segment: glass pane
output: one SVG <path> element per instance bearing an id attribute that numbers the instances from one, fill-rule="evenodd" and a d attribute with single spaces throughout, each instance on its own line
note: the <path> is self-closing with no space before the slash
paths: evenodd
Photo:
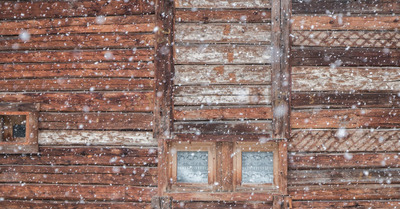
<path id="1" fill-rule="evenodd" d="M 273 152 L 242 152 L 242 183 L 273 183 Z"/>
<path id="2" fill-rule="evenodd" d="M 26 132 L 26 115 L 0 115 L 0 141 L 16 142 L 20 142 L 25 140 Z"/>
<path id="3" fill-rule="evenodd" d="M 198 152 L 196 151 L 177 151 L 177 182 L 192 183 L 208 183 L 208 151 L 202 151 Z"/>

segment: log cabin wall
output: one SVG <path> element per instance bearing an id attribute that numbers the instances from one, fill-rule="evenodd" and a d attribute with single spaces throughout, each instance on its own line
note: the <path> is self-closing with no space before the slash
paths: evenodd
<path id="1" fill-rule="evenodd" d="M 100 0 L 66 1 L 41 0 L 37 1 L 0 1 L 0 102 L 17 102 L 40 103 L 39 138 L 40 153 L 29 155 L 0 155 L 0 208 L 39 207 L 75 207 L 89 208 L 98 207 L 142 208 L 149 207 L 151 198 L 156 192 L 157 180 L 157 155 L 156 151 L 157 141 L 153 139 L 154 73 L 154 46 L 155 4 L 145 0 L 117 1 Z"/>
<path id="2" fill-rule="evenodd" d="M 289 163 L 288 188 L 293 200 L 293 208 L 394 208 L 400 206 L 400 170 L 399 113 L 400 37 L 400 6 L 397 0 L 356 1 L 338 0 L 314 0 L 308 1 L 292 0 L 292 86 L 291 139 L 289 147 Z"/>

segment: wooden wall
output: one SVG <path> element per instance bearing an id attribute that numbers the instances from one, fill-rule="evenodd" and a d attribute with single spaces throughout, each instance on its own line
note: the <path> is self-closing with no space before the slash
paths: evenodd
<path id="1" fill-rule="evenodd" d="M 295 201 L 293 203 L 294 208 L 392 208 L 399 207 L 400 189 L 400 143 L 399 139 L 400 105 L 399 95 L 400 55 L 400 22 L 400 8 L 397 0 L 355 1 L 341 0 L 337 1 L 323 0 L 314 0 L 308 1 L 292 0 L 292 86 L 291 139 L 289 147 L 289 192 Z"/>
<path id="2" fill-rule="evenodd" d="M 271 4 L 270 0 L 254 1 L 225 1 L 179 0 L 174 2 L 176 7 L 175 28 L 175 50 L 174 105 L 175 133 L 201 135 L 212 134 L 216 135 L 229 134 L 256 134 L 271 135 L 271 56 Z"/>
<path id="3" fill-rule="evenodd" d="M 41 0 L 37 1 L 0 1 L 0 102 L 17 102 L 40 103 L 39 134 L 40 153 L 31 155 L 0 155 L 0 186 L 1 208 L 38 207 L 61 207 L 60 203 L 67 208 L 93 208 L 98 207 L 149 208 L 151 197 L 156 193 L 157 179 L 156 146 L 157 142 L 153 137 L 154 75 L 154 44 L 155 10 L 154 3 L 144 0 L 116 1 L 101 0 L 97 1 L 86 0 L 78 1 Z"/>

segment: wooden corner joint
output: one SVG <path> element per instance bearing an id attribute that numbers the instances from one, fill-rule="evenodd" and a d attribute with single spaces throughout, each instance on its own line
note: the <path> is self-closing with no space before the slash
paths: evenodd
<path id="1" fill-rule="evenodd" d="M 172 209 L 172 197 L 166 196 L 153 196 L 151 202 L 151 208 L 154 209 Z"/>
<path id="2" fill-rule="evenodd" d="M 292 197 L 287 195 L 277 195 L 273 197 L 273 209 L 292 209 Z"/>

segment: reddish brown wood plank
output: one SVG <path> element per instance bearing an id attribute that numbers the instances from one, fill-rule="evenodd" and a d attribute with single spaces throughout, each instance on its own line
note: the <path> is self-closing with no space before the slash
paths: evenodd
<path id="1" fill-rule="evenodd" d="M 151 209 L 150 203 L 142 202 L 141 203 L 137 202 L 115 202 L 117 201 L 109 202 L 98 202 L 86 201 L 80 203 L 72 202 L 61 201 L 39 200 L 6 200 L 2 201 L 2 205 L 7 208 L 10 209 L 31 208 L 51 208 L 74 209 L 87 209 L 108 208 L 129 209 L 133 208 L 138 209 Z"/>
<path id="2" fill-rule="evenodd" d="M 364 91 L 378 91 L 382 92 L 387 91 L 398 91 L 400 88 L 400 68 L 378 68 L 374 67 L 368 68 L 359 68 L 339 67 L 333 69 L 329 67 L 292 67 L 292 91 L 344 91 L 349 92 L 355 90 L 359 92 Z"/>
<path id="3" fill-rule="evenodd" d="M 83 50 L 61 51 L 39 51 L 17 52 L 0 52 L 0 63 L 12 63 L 41 62 L 79 62 L 112 61 L 121 61 L 125 62 L 132 61 L 153 61 L 154 50 L 150 49 L 138 49 L 136 50 Z"/>
<path id="4" fill-rule="evenodd" d="M 269 134 L 253 134 L 255 133 L 241 134 L 239 135 L 234 133 L 230 134 L 223 133 L 219 134 L 204 134 L 198 135 L 194 133 L 195 134 L 185 134 L 175 133 L 173 139 L 170 139 L 170 141 L 180 141 L 180 142 L 184 141 L 191 142 L 189 141 L 208 142 L 234 142 L 238 141 L 243 142 L 260 142 L 273 141 L 272 136 Z"/>
<path id="5" fill-rule="evenodd" d="M 400 50 L 391 50 L 387 51 L 382 49 L 376 48 L 351 48 L 347 50 L 343 48 L 306 48 L 302 49 L 298 48 L 292 48 L 292 55 L 291 64 L 294 66 L 330 66 L 333 68 L 341 66 L 394 66 L 396 67 L 400 65 Z"/>
<path id="6" fill-rule="evenodd" d="M 229 202 L 233 200 L 240 202 L 247 202 L 252 201 L 263 202 L 267 202 L 271 203 L 273 199 L 274 194 L 273 193 L 269 191 L 269 193 L 263 192 L 255 192 L 251 193 L 245 192 L 216 192 L 210 193 L 206 192 L 200 193 L 167 193 L 172 197 L 174 201 L 185 201 L 200 202 L 205 201 L 209 202 L 213 201 L 224 202 Z"/>
<path id="7" fill-rule="evenodd" d="M 305 209 L 311 208 L 318 209 L 334 209 L 347 207 L 350 208 L 373 208 L 380 209 L 393 208 L 400 207 L 400 201 L 392 200 L 393 201 L 387 200 L 352 200 L 354 201 L 348 200 L 350 201 L 293 201 L 293 206 L 294 208 Z"/>
<path id="8" fill-rule="evenodd" d="M 291 133 L 291 138 L 288 149 L 294 152 L 325 152 L 368 151 L 400 151 L 400 131 L 392 130 L 382 130 L 378 129 L 374 130 L 366 129 L 337 129 L 335 130 L 293 130 Z"/>
<path id="9" fill-rule="evenodd" d="M 321 16 L 307 16 L 309 15 L 300 16 L 294 15 L 292 18 L 292 29 L 295 30 L 393 30 L 400 29 L 400 16 L 396 15 L 392 16 L 377 16 L 373 15 L 367 16 L 341 16 L 337 15 L 329 16 L 325 15 Z"/>
<path id="10" fill-rule="evenodd" d="M 372 200 L 376 199 L 380 200 L 385 199 L 398 199 L 400 196 L 400 185 L 363 185 L 363 187 L 357 186 L 343 186 L 339 187 L 335 185 L 336 186 L 303 186 L 289 187 L 289 194 L 292 196 L 293 200 L 354 200 L 352 199 L 361 200 Z"/>
<path id="11" fill-rule="evenodd" d="M 118 33 L 135 32 L 153 32 L 154 26 L 154 15 L 140 15 L 135 16 L 113 16 L 97 18 L 95 17 L 62 18 L 58 19 L 42 19 L 34 20 L 12 21 L 0 21 L 0 35 L 19 35 L 23 29 L 30 35 L 39 34 L 45 35 L 54 34 L 61 34 L 90 33 L 104 33 L 108 32 L 113 33 L 120 32 Z"/>
<path id="12" fill-rule="evenodd" d="M 270 8 L 271 4 L 270 0 L 256 0 L 252 1 L 238 0 L 240 1 L 234 0 L 223 1 L 203 0 L 179 0 L 175 1 L 175 7 L 178 8 Z"/>
<path id="13" fill-rule="evenodd" d="M 289 184 L 294 185 L 348 185 L 352 184 L 354 185 L 365 186 L 362 184 L 396 184 L 400 183 L 400 169 L 396 168 L 391 168 L 389 169 L 345 169 L 323 170 L 294 170 L 289 172 L 288 180 Z"/>
<path id="14" fill-rule="evenodd" d="M 154 5 L 152 5 L 148 2 L 143 0 L 136 0 L 127 2 L 121 1 L 106 1 L 108 0 L 92 1 L 87 0 L 79 1 L 49 1 L 17 2 L 8 0 L 0 2 L 0 9 L 3 11 L 0 15 L 0 19 L 19 19 L 40 18 L 45 17 L 50 18 L 59 17 L 82 16 L 96 16 L 105 15 L 109 16 L 116 15 L 128 15 L 148 13 L 154 13 Z"/>
<path id="15" fill-rule="evenodd" d="M 148 113 L 41 113 L 39 117 L 39 129 L 96 129 L 109 130 L 128 129 L 151 130 L 153 127 L 153 115 Z"/>
<path id="16" fill-rule="evenodd" d="M 326 14 L 328 10 L 331 13 L 337 14 L 342 13 L 344 14 L 349 12 L 352 14 L 385 14 L 400 13 L 400 5 L 398 1 L 394 0 L 339 0 L 315 0 L 307 2 L 300 0 L 293 0 L 293 13 L 298 14 Z"/>
<path id="17" fill-rule="evenodd" d="M 6 79 L 31 78 L 43 78 L 66 77 L 102 77 L 100 78 L 109 77 L 122 77 L 135 78 L 154 77 L 154 64 L 150 63 L 136 62 L 97 62 L 93 63 L 47 63 L 11 64 L 0 64 L 0 77 Z"/>
<path id="18" fill-rule="evenodd" d="M 154 90 L 154 81 L 150 79 L 142 79 L 120 78 L 58 78 L 56 79 L 36 79 L 28 80 L 24 79 L 12 80 L 0 80 L 0 91 L 7 92 L 30 91 L 60 91 L 73 90 L 100 91 L 127 91 Z"/>
<path id="19" fill-rule="evenodd" d="M 153 110 L 153 106 L 154 92 L 108 92 L 86 93 L 60 93 L 4 93 L 0 94 L 0 102 L 14 102 L 41 103 L 40 110 L 43 111 L 66 111 L 70 112 L 79 111 L 105 111 L 150 112 Z"/>
<path id="20" fill-rule="evenodd" d="M 176 22 L 201 22 L 205 23 L 214 22 L 238 22 L 257 23 L 271 22 L 271 11 L 266 9 L 257 9 L 235 10 L 231 10 L 227 9 L 223 10 L 205 10 L 199 9 L 201 10 L 194 11 L 190 9 L 186 10 L 178 9 L 176 12 Z"/>
<path id="21" fill-rule="evenodd" d="M 295 108 L 348 108 L 352 107 L 375 108 L 395 108 L 400 107 L 400 97 L 395 93 L 356 93 L 340 93 L 320 92 L 316 93 L 302 92 L 292 92 L 292 107 Z"/>
<path id="22" fill-rule="evenodd" d="M 257 106 L 234 106 L 230 107 L 218 106 L 207 106 L 203 107 L 174 107 L 174 119 L 177 120 L 221 120 L 254 119 L 272 119 L 272 111 L 271 107 Z"/>
<path id="23" fill-rule="evenodd" d="M 265 134 L 269 136 L 272 128 L 271 121 L 230 121 L 228 122 L 174 122 L 174 128 L 177 133 L 182 133 L 205 134 L 250 134 L 248 133 L 255 134 Z"/>
<path id="24" fill-rule="evenodd" d="M 157 185 L 157 168 L 131 167 L 112 166 L 114 167 L 91 166 L 29 166 L 0 166 L 0 182 L 5 183 L 30 183 L 53 184 L 86 184 L 121 185 L 144 186 L 152 186 Z"/>
<path id="25" fill-rule="evenodd" d="M 149 187 L 123 186 L 114 186 L 92 185 L 47 185 L 27 184 L 23 185 L 17 184 L 10 184 L 8 185 L 0 185 L 0 194 L 5 199 L 24 199 L 25 197 L 29 199 L 63 200 L 78 201 L 84 199 L 90 201 L 98 200 L 99 201 L 139 201 L 139 199 L 145 202 L 149 202 L 155 193 L 156 189 Z"/>
<path id="26" fill-rule="evenodd" d="M 194 209 L 199 208 L 220 209 L 224 209 L 228 208 L 233 209 L 240 209 L 244 208 L 249 209 L 257 209 L 261 208 L 266 209 L 272 209 L 272 203 L 268 202 L 251 202 L 253 201 L 237 202 L 232 203 L 226 202 L 194 202 L 184 201 L 180 201 L 178 202 L 174 202 L 173 207 L 173 208 L 180 209 Z"/>
<path id="27" fill-rule="evenodd" d="M 24 41 L 16 36 L 14 37 L 0 38 L 0 50 L 21 50 L 44 49 L 99 49 L 107 47 L 108 48 L 123 48 L 125 49 L 137 47 L 154 47 L 154 34 L 85 34 L 81 34 L 77 35 L 73 34 L 68 36 L 64 35 L 57 35 L 35 36 L 31 36 L 28 41 Z"/>
<path id="28" fill-rule="evenodd" d="M 334 154 L 326 153 L 319 154 L 317 153 L 310 153 L 308 154 L 289 154 L 288 160 L 290 169 L 323 169 L 346 168 L 384 168 L 388 167 L 395 168 L 400 167 L 400 153 L 332 153 Z"/>
<path id="29" fill-rule="evenodd" d="M 292 111 L 291 118 L 291 124 L 292 128 L 305 128 L 303 129 L 312 128 L 322 129 L 325 128 L 396 128 L 400 127 L 400 109 L 362 109 L 364 110 L 356 109 L 324 109 L 322 110 L 298 110 Z"/>

